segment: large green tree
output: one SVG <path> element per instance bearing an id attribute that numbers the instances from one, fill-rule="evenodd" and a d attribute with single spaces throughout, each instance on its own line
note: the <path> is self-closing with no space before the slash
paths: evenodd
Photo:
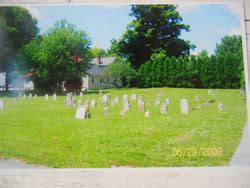
<path id="1" fill-rule="evenodd" d="M 167 56 L 173 56 L 177 57 L 189 54 L 190 49 L 194 47 L 190 42 L 179 38 L 181 34 L 181 31 L 189 31 L 189 25 L 183 24 L 182 22 L 182 18 L 176 9 L 176 6 L 172 5 L 133 5 L 131 9 L 131 14 L 135 19 L 128 25 L 127 30 L 120 40 L 118 46 L 119 44 L 119 50 L 123 57 L 127 59 L 135 68 L 139 68 L 141 64 L 147 62 L 150 58 L 152 54 L 158 51 L 164 51 Z"/>
<path id="2" fill-rule="evenodd" d="M 0 7 L 0 73 L 4 73 L 6 80 L 6 90 L 8 90 L 10 78 L 10 74 L 13 69 L 14 62 L 16 62 L 16 56 L 19 49 L 24 45 L 29 43 L 38 33 L 37 20 L 31 16 L 31 14 L 25 8 L 19 7 Z"/>
<path id="3" fill-rule="evenodd" d="M 89 38 L 85 32 L 81 30 L 77 30 L 75 26 L 69 23 L 65 20 L 61 20 L 56 22 L 53 28 L 49 29 L 49 31 L 40 38 L 35 39 L 29 44 L 24 47 L 21 53 L 21 58 L 23 61 L 21 69 L 28 71 L 32 71 L 34 80 L 38 89 L 54 90 L 56 88 L 61 90 L 62 82 L 65 81 L 71 83 L 74 81 L 78 82 L 86 72 L 89 66 L 89 62 L 92 55 L 90 51 L 90 46 L 91 42 Z M 40 88 L 45 85 L 48 88 Z"/>

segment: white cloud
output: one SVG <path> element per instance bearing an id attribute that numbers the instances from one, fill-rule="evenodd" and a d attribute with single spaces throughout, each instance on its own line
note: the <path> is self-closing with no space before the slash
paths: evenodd
<path id="1" fill-rule="evenodd" d="M 24 8 L 26 8 L 30 13 L 30 14 L 38 20 L 42 20 L 43 18 L 42 14 L 40 12 L 36 7 L 32 6 L 25 5 Z"/>
<path id="2" fill-rule="evenodd" d="M 184 14 L 197 11 L 200 4 L 196 3 L 182 3 L 178 4 L 177 10 L 180 14 Z"/>
<path id="3" fill-rule="evenodd" d="M 241 3 L 233 2 L 229 3 L 227 3 L 222 5 L 222 6 L 232 13 L 234 15 L 240 19 L 242 18 L 244 17 L 242 17 L 244 13 L 242 7 Z"/>
<path id="4" fill-rule="evenodd" d="M 242 35 L 243 31 L 242 33 L 242 28 L 240 27 L 234 27 L 232 28 L 231 28 L 227 34 L 227 35 L 231 36 L 234 35 Z"/>

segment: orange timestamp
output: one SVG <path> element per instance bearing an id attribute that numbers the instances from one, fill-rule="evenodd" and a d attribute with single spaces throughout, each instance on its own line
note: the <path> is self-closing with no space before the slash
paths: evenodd
<path id="1" fill-rule="evenodd" d="M 223 155 L 223 151 L 221 147 L 200 147 L 202 148 L 194 147 L 188 147 L 186 148 L 172 148 L 172 155 L 176 157 L 184 157 L 182 156 L 189 157 L 197 157 L 201 156 L 212 157 L 219 157 Z"/>

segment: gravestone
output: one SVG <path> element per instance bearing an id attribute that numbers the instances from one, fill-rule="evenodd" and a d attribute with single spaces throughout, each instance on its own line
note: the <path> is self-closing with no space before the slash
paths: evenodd
<path id="1" fill-rule="evenodd" d="M 157 106 L 160 104 L 160 98 L 158 98 L 156 99 L 154 104 Z"/>
<path id="2" fill-rule="evenodd" d="M 145 117 L 151 117 L 151 112 L 150 111 L 146 111 L 145 113 Z"/>
<path id="3" fill-rule="evenodd" d="M 144 112 L 145 110 L 145 106 L 143 97 L 142 99 L 141 97 L 138 101 L 138 108 L 139 112 Z"/>
<path id="4" fill-rule="evenodd" d="M 208 90 L 208 94 L 211 95 L 212 94 L 212 90 Z"/>
<path id="5" fill-rule="evenodd" d="M 116 101 L 114 99 L 111 101 L 111 105 L 114 106 L 116 105 Z"/>
<path id="6" fill-rule="evenodd" d="M 104 109 L 104 115 L 109 115 L 109 109 L 110 108 L 106 107 Z"/>
<path id="7" fill-rule="evenodd" d="M 83 97 L 83 93 L 81 91 L 80 93 L 80 97 Z"/>
<path id="8" fill-rule="evenodd" d="M 170 103 L 170 102 L 169 98 L 166 98 L 165 102 L 168 106 Z"/>
<path id="9" fill-rule="evenodd" d="M 44 97 L 45 101 L 48 101 L 48 94 L 45 94 L 45 99 Z"/>
<path id="10" fill-rule="evenodd" d="M 29 99 L 33 98 L 32 97 L 32 93 L 29 94 Z"/>
<path id="11" fill-rule="evenodd" d="M 56 93 L 54 93 L 52 97 L 52 100 L 55 101 L 56 101 L 56 96 L 57 98 Z"/>
<path id="12" fill-rule="evenodd" d="M 26 94 L 23 94 L 23 98 L 26 98 Z"/>
<path id="13" fill-rule="evenodd" d="M 186 99 L 182 99 L 180 102 L 181 108 L 181 113 L 186 114 L 188 113 L 188 101 Z"/>
<path id="14" fill-rule="evenodd" d="M 117 105 L 119 102 L 119 97 L 117 96 L 115 96 L 114 100 Z"/>
<path id="15" fill-rule="evenodd" d="M 105 104 L 107 104 L 108 100 L 108 96 L 106 95 L 104 95 L 102 99 L 102 103 Z"/>
<path id="16" fill-rule="evenodd" d="M 127 94 L 124 94 L 123 97 L 123 101 L 127 101 L 128 99 L 128 98 Z"/>
<path id="17" fill-rule="evenodd" d="M 130 105 L 128 100 L 125 100 L 123 104 L 123 111 L 128 112 L 129 112 L 130 108 Z"/>
<path id="18" fill-rule="evenodd" d="M 86 111 L 84 107 L 82 106 L 80 106 L 77 110 L 75 115 L 75 119 L 85 119 L 86 117 Z"/>
<path id="19" fill-rule="evenodd" d="M 73 105 L 73 94 L 71 93 L 67 93 L 65 102 L 67 106 L 72 107 Z"/>
<path id="20" fill-rule="evenodd" d="M 0 100 L 0 110 L 4 110 L 5 108 L 5 104 L 3 100 Z"/>
<path id="21" fill-rule="evenodd" d="M 22 93 L 20 92 L 19 91 L 18 98 L 20 99 L 22 97 Z"/>
<path id="22" fill-rule="evenodd" d="M 86 112 L 86 118 L 91 118 L 91 114 L 89 108 L 89 101 L 87 101 L 89 100 L 85 101 L 84 107 Z"/>
<path id="23" fill-rule="evenodd" d="M 96 101 L 97 100 L 93 99 L 91 101 L 91 107 L 96 107 L 97 105 Z"/>
<path id="24" fill-rule="evenodd" d="M 195 95 L 195 100 L 198 101 L 199 100 L 199 96 L 197 95 Z"/>
<path id="25" fill-rule="evenodd" d="M 161 106 L 161 110 L 160 108 L 161 112 L 162 113 L 167 113 L 168 109 L 167 108 L 167 104 L 166 103 L 162 103 Z"/>
<path id="26" fill-rule="evenodd" d="M 120 112 L 120 115 L 124 116 L 125 114 L 126 116 L 126 112 L 124 110 Z"/>
<path id="27" fill-rule="evenodd" d="M 35 100 L 37 98 L 37 94 L 35 94 L 34 96 Z"/>
<path id="28" fill-rule="evenodd" d="M 222 103 L 220 101 L 217 106 L 219 110 L 223 110 L 224 107 Z"/>
<path id="29" fill-rule="evenodd" d="M 132 94 L 131 96 L 131 100 L 136 100 L 137 99 L 137 95 L 136 94 Z"/>

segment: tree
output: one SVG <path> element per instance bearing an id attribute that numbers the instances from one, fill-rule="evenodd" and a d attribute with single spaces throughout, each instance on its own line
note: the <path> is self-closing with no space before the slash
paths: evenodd
<path id="1" fill-rule="evenodd" d="M 113 56 L 117 57 L 121 56 L 120 52 L 119 45 L 118 41 L 115 39 L 113 39 L 109 42 L 111 42 L 111 46 L 110 47 L 107 51 L 107 55 L 109 56 Z"/>
<path id="2" fill-rule="evenodd" d="M 131 16 L 136 18 L 128 25 L 127 30 L 118 43 L 120 55 L 121 53 L 135 68 L 139 68 L 141 64 L 147 62 L 150 58 L 152 54 L 158 51 L 164 51 L 167 56 L 173 56 L 177 57 L 189 54 L 191 48 L 195 48 L 190 42 L 179 38 L 182 30 L 189 31 L 189 25 L 182 24 L 182 19 L 180 15 L 176 10 L 176 6 L 172 5 L 133 5 L 131 9 Z"/>
<path id="3" fill-rule="evenodd" d="M 103 57 L 107 56 L 107 55 L 106 51 L 100 48 L 91 48 L 91 52 L 93 57 Z"/>
<path id="4" fill-rule="evenodd" d="M 6 90 L 8 91 L 9 84 L 10 80 L 10 74 L 13 69 L 17 54 L 18 50 L 24 45 L 29 43 L 38 33 L 37 20 L 31 16 L 29 12 L 25 8 L 19 7 L 0 7 L 0 64 L 0 72 L 5 73 L 6 83 Z"/>
<path id="5" fill-rule="evenodd" d="M 116 62 L 112 64 L 109 65 L 104 73 L 104 75 L 110 78 L 111 82 L 114 86 L 119 87 L 119 82 L 122 82 L 123 86 L 127 86 L 129 87 L 132 81 L 136 79 L 137 79 L 137 74 L 136 72 L 131 66 L 128 62 L 124 62 L 121 58 L 117 58 Z"/>
<path id="6" fill-rule="evenodd" d="M 75 26 L 69 23 L 65 20 L 61 20 L 56 22 L 53 28 L 49 29 L 49 31 L 40 38 L 42 39 L 35 39 L 29 44 L 24 47 L 21 54 L 21 58 L 25 66 L 26 71 L 33 71 L 34 75 L 34 80 L 37 81 L 37 87 L 42 87 L 43 83 L 48 86 L 47 90 L 60 90 L 63 82 L 64 81 L 71 83 L 74 81 L 78 83 L 89 67 L 89 62 L 91 58 L 90 45 L 91 43 L 89 38 L 85 32 L 80 30 L 77 30 Z"/>

